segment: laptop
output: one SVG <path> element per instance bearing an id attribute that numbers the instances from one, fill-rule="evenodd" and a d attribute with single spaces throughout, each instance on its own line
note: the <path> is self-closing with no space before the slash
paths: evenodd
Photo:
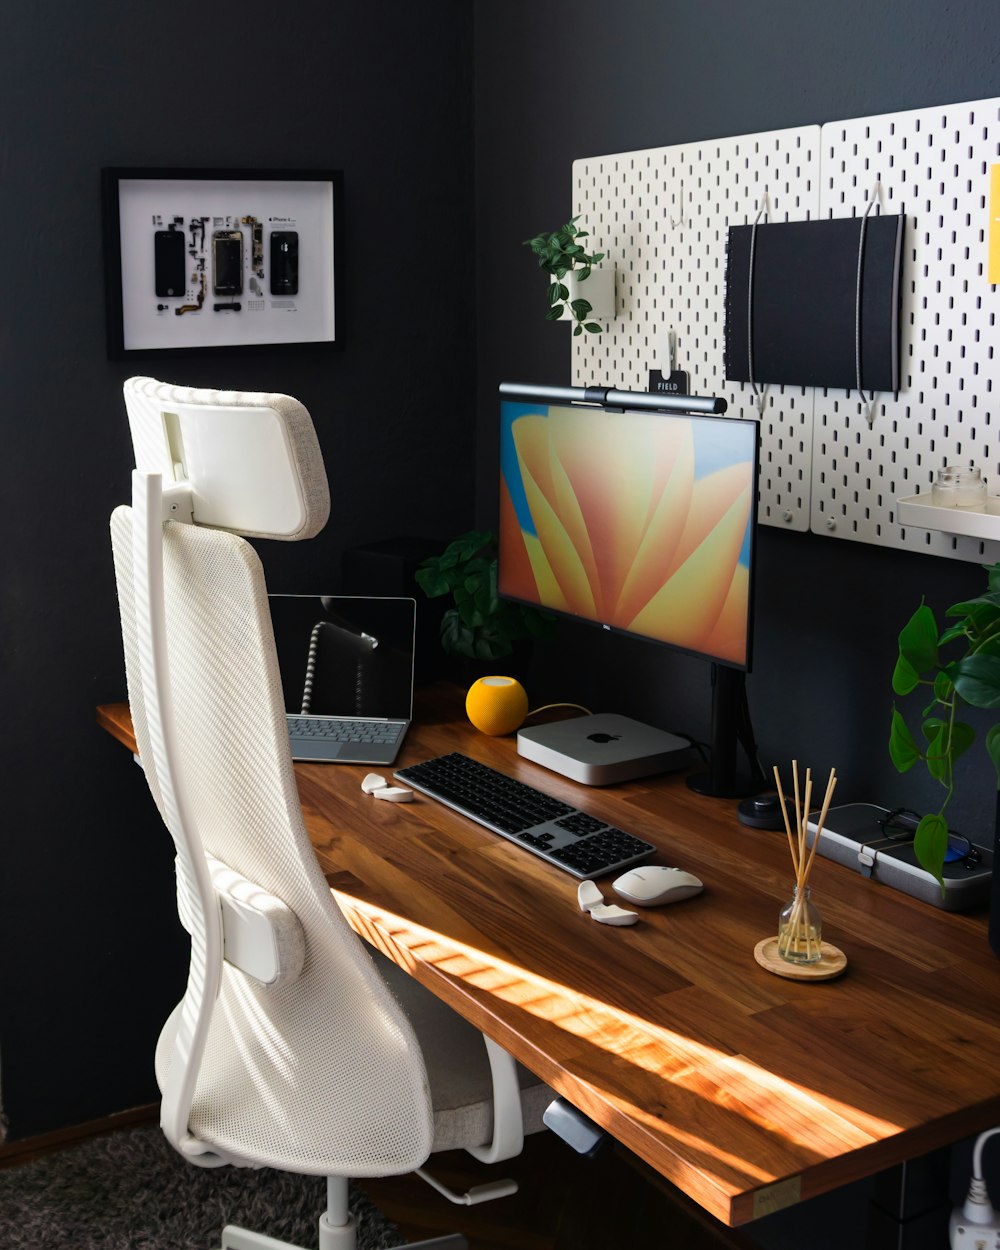
<path id="1" fill-rule="evenodd" d="M 293 760 L 390 765 L 395 759 L 412 717 L 416 600 L 409 598 L 289 595 L 275 594 L 269 600 Z"/>

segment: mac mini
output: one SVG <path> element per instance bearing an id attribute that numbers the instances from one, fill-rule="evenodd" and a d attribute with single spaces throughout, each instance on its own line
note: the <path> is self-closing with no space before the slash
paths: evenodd
<path id="1" fill-rule="evenodd" d="M 580 783 L 598 786 L 611 784 L 680 768 L 689 762 L 689 742 L 679 737 L 617 714 L 594 714 L 519 730 L 517 737 L 518 754 Z"/>

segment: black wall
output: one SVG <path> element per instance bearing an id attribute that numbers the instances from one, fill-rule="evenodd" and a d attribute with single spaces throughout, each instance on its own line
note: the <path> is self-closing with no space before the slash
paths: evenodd
<path id="1" fill-rule="evenodd" d="M 539 6 L 527 0 L 477 6 L 475 40 L 479 442 L 477 507 L 483 523 L 495 518 L 497 467 L 496 387 L 500 380 L 570 383 L 570 329 L 543 321 L 544 280 L 520 241 L 564 222 L 572 211 L 571 161 L 580 158 L 1000 95 L 999 20 L 993 0 L 819 3 L 779 0 L 761 6 L 718 0 L 666 4 L 593 0 Z M 832 765 L 838 770 L 837 799 L 936 809 L 940 792 L 915 771 L 902 780 L 887 759 L 887 743 L 896 634 L 923 597 L 940 610 L 985 586 L 979 566 L 761 526 L 754 668 L 748 687 L 757 736 L 766 770 L 797 757 L 824 778 Z M 709 665 L 569 624 L 535 666 L 531 696 L 568 699 L 698 734 L 708 732 L 710 704 Z M 959 796 L 949 809 L 955 827 L 991 834 L 995 782 L 980 740 Z M 614 377 L 588 379 L 593 384 L 623 384 Z"/>
<path id="2" fill-rule="evenodd" d="M 0 337 L 6 533 L 2 551 L 0 642 L 3 718 L 3 857 L 0 869 L 0 1057 L 3 1101 L 12 1139 L 71 1124 L 155 1099 L 151 1054 L 158 1030 L 183 985 L 186 946 L 173 914 L 170 849 L 137 767 L 94 723 L 94 705 L 125 697 L 107 522 L 112 507 L 127 500 L 131 454 L 120 384 L 133 372 L 188 384 L 291 392 L 313 413 L 327 463 L 334 505 L 326 532 L 308 545 L 260 544 L 272 590 L 336 590 L 343 548 L 410 532 L 450 534 L 472 521 L 473 461 L 471 10 L 459 0 L 436 0 L 430 10 L 401 0 L 292 0 L 284 4 L 146 6 L 99 0 L 80 7 L 42 0 L 6 12 L 0 92 L 5 304 Z M 342 169 L 345 183 L 346 247 L 341 272 L 344 351 L 108 363 L 105 356 L 99 169 L 117 165 Z M 428 385 L 445 379 L 453 399 L 431 399 Z"/>

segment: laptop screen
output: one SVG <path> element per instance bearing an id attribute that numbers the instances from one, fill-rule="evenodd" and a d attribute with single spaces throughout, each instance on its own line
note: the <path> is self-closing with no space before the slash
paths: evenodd
<path id="1" fill-rule="evenodd" d="M 415 601 L 410 598 L 268 595 L 286 712 L 293 715 L 379 719 L 410 720 L 412 713 Z"/>

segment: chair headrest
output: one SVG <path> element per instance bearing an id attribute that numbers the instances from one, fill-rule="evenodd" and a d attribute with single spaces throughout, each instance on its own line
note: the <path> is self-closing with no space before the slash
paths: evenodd
<path id="1" fill-rule="evenodd" d="M 132 377 L 123 386 L 137 469 L 163 474 L 164 486 L 182 482 L 190 485 L 195 523 L 244 535 L 293 541 L 313 537 L 326 524 L 331 506 L 324 462 L 312 420 L 305 407 L 292 397 L 280 394 L 212 390 L 171 385 L 144 377 Z"/>

